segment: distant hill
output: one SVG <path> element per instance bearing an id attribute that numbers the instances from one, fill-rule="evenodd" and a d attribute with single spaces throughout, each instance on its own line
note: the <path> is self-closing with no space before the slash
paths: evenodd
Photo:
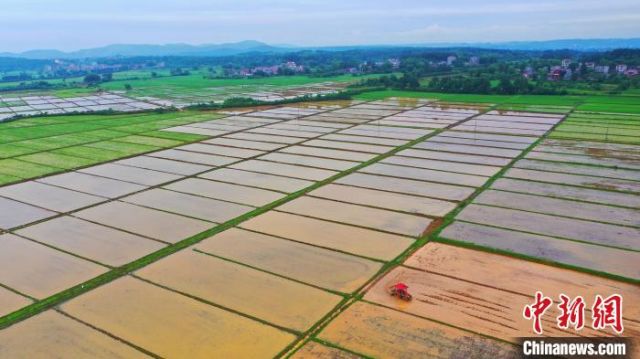
<path id="1" fill-rule="evenodd" d="M 233 43 L 199 45 L 181 44 L 152 45 L 148 44 L 117 44 L 101 47 L 68 52 L 64 52 L 57 50 L 32 50 L 20 53 L 0 53 L 0 57 L 36 59 L 73 59 L 90 58 L 148 56 L 228 56 L 252 52 L 289 52 L 299 50 L 311 50 L 340 51 L 353 49 L 374 48 L 400 48 L 404 47 L 419 48 L 476 48 L 506 50 L 519 50 L 538 51 L 567 49 L 577 51 L 605 51 L 618 48 L 640 48 L 640 38 L 632 38 L 628 39 L 569 39 L 541 41 L 488 42 L 484 43 L 430 43 L 391 45 L 382 44 L 378 45 L 343 46 L 310 47 L 287 45 L 270 45 L 262 42 L 250 40 Z"/>
<path id="2" fill-rule="evenodd" d="M 548 50 L 559 50 L 566 49 L 580 51 L 605 51 L 620 48 L 640 48 L 640 38 L 631 38 L 629 39 L 566 39 L 542 41 L 523 41 L 503 42 L 471 43 L 424 44 L 422 46 L 432 47 L 436 46 L 441 47 L 468 47 L 494 49 L 515 50 L 543 51 Z"/>
<path id="3" fill-rule="evenodd" d="M 289 51 L 289 49 L 282 47 L 275 47 L 261 42 L 248 40 L 234 43 L 198 45 L 182 44 L 150 45 L 142 44 L 115 44 L 102 47 L 81 50 L 69 52 L 64 52 L 56 50 L 32 50 L 20 53 L 0 53 L 0 57 L 17 57 L 33 59 L 50 59 L 54 58 L 65 59 L 94 58 L 113 57 L 120 56 L 124 57 L 141 56 L 227 56 L 250 52 L 270 52 Z"/>

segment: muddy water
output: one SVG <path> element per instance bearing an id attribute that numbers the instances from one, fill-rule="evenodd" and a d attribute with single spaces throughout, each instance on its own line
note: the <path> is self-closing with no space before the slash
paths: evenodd
<path id="1" fill-rule="evenodd" d="M 214 226 L 211 223 L 180 216 L 121 202 L 111 202 L 106 204 L 94 207 L 75 213 L 74 216 L 146 236 L 164 241 L 165 242 L 174 243 L 187 238 Z"/>
<path id="2" fill-rule="evenodd" d="M 8 229 L 30 223 L 49 217 L 53 216 L 57 213 L 54 212 L 35 207 L 5 198 L 0 197 L 0 229 Z"/>
<path id="3" fill-rule="evenodd" d="M 0 357 L 7 358 L 41 358 L 54 356 L 62 358 L 82 358 L 80 357 L 103 359 L 119 358 L 123 359 L 132 358 L 151 358 L 141 352 L 111 337 L 52 310 L 50 310 L 36 316 L 23 321 L 8 328 L 0 331 Z"/>
<path id="4" fill-rule="evenodd" d="M 237 158 L 222 156 L 201 153 L 171 149 L 148 154 L 149 156 L 159 158 L 174 160 L 210 166 L 222 166 L 239 160 Z"/>
<path id="5" fill-rule="evenodd" d="M 10 234 L 0 235 L 0 283 L 28 295 L 41 299 L 81 283 L 106 272 L 106 268 L 30 241 Z"/>
<path id="6" fill-rule="evenodd" d="M 300 119 L 286 122 L 290 125 L 305 126 L 301 128 L 306 128 L 309 126 L 316 127 L 318 130 L 318 132 L 324 132 L 328 129 L 341 129 L 346 128 L 351 126 L 348 124 L 336 123 L 310 120 L 307 118 L 304 119 Z M 325 130 L 321 131 L 318 129 L 322 128 Z"/>
<path id="7" fill-rule="evenodd" d="M 199 250 L 236 261 L 297 280 L 326 288 L 344 292 L 351 292 L 355 290 L 376 273 L 382 264 L 345 254 L 256 233 L 238 229 L 230 229 L 206 240 L 194 246 Z"/>
<path id="8" fill-rule="evenodd" d="M 549 261 L 567 264 L 622 276 L 627 278 L 640 279 L 640 268 L 637 264 L 640 260 L 640 254 L 637 252 L 563 240 L 544 236 L 512 231 L 463 222 L 454 222 L 441 233 L 441 237 L 517 253 L 544 259 Z"/>
<path id="9" fill-rule="evenodd" d="M 514 167 L 526 169 L 557 172 L 580 175 L 604 177 L 615 179 L 632 180 L 638 181 L 640 178 L 640 172 L 633 170 L 628 170 L 616 168 L 609 168 L 595 167 L 587 165 L 574 164 L 555 162 L 540 161 L 523 159 L 515 163 Z"/>
<path id="10" fill-rule="evenodd" d="M 493 141 L 499 141 L 510 142 L 523 143 L 530 144 L 536 141 L 537 137 L 519 136 L 514 136 L 493 134 L 477 133 L 470 133 L 455 131 L 446 131 L 439 135 L 440 136 L 474 139 Z"/>
<path id="11" fill-rule="evenodd" d="M 399 267 L 389 273 L 372 287 L 365 296 L 367 300 L 422 317 L 435 320 L 518 344 L 519 337 L 535 336 L 531 322 L 522 316 L 522 309 L 531 302 L 531 296 L 509 293 L 501 290 L 418 270 Z M 559 313 L 557 308 L 551 307 L 543 319 L 545 334 L 553 337 L 562 336 L 576 336 L 575 331 L 564 331 L 556 327 L 556 318 Z M 388 295 L 388 287 L 399 282 L 406 283 L 414 298 L 409 303 Z M 603 333 L 585 326 L 577 335 L 587 337 L 608 336 Z M 632 338 L 640 325 L 631 325 L 624 328 Z"/>
<path id="12" fill-rule="evenodd" d="M 262 188 L 266 189 L 291 193 L 307 187 L 314 183 L 309 181 L 279 176 L 239 170 L 227 168 L 222 168 L 200 175 L 200 177 L 217 181 Z"/>
<path id="13" fill-rule="evenodd" d="M 472 175 L 432 170 L 410 167 L 386 164 L 382 163 L 376 163 L 361 170 L 361 172 L 372 174 L 384 175 L 404 178 L 416 180 L 429 181 L 468 186 L 475 187 L 480 187 L 487 181 L 487 177 Z"/>
<path id="14" fill-rule="evenodd" d="M 363 162 L 372 159 L 375 155 L 358 152 L 343 150 L 330 149 L 313 147 L 303 146 L 297 145 L 299 146 L 294 146 L 281 150 L 281 152 L 288 153 L 305 155 L 323 157 L 342 160 Z"/>
<path id="15" fill-rule="evenodd" d="M 480 284 L 526 295 L 531 295 L 539 290 L 547 296 L 557 299 L 559 294 L 563 293 L 573 298 L 579 295 L 585 298 L 592 298 L 598 294 L 606 296 L 612 293 L 621 293 L 625 299 L 633 303 L 640 302 L 640 288 L 634 285 L 601 277 L 506 256 L 433 242 L 426 245 L 409 258 L 404 265 L 427 271 L 441 274 Z M 640 306 L 627 306 L 623 313 L 625 317 L 637 321 L 640 317 Z"/>
<path id="16" fill-rule="evenodd" d="M 640 249 L 640 244 L 637 239 L 640 238 L 640 229 L 593 222 L 575 219 L 565 218 L 555 216 L 501 208 L 471 204 L 464 209 L 456 218 L 461 220 L 539 234 L 576 240 L 636 250 Z M 544 222 L 544 226 L 539 225 Z"/>
<path id="17" fill-rule="evenodd" d="M 315 126 L 311 124 L 301 124 L 297 121 L 289 121 L 282 123 L 268 126 L 273 129 L 287 130 L 298 131 L 311 132 L 315 132 L 319 134 L 324 134 L 333 131 L 335 129 L 326 127 Z"/>
<path id="18" fill-rule="evenodd" d="M 6 315 L 15 311 L 32 303 L 30 299 L 19 295 L 4 288 L 0 287 L 0 317 Z M 0 354 L 2 349 L 0 348 Z"/>
<path id="19" fill-rule="evenodd" d="M 319 334 L 319 338 L 339 345 L 345 348 L 374 357 L 395 358 L 444 358 L 459 357 L 490 358 L 513 358 L 517 357 L 516 347 L 464 331 L 406 314 L 389 309 L 361 302 L 357 302 L 335 319 Z"/>
<path id="20" fill-rule="evenodd" d="M 421 137 L 421 135 L 399 132 L 395 132 L 380 130 L 379 131 L 366 129 L 352 128 L 346 130 L 340 131 L 339 135 L 340 134 L 352 135 L 374 137 L 378 137 L 388 139 L 401 140 L 405 140 L 409 141 Z M 427 132 L 425 135 L 429 133 Z"/>
<path id="21" fill-rule="evenodd" d="M 459 201 L 463 200 L 472 194 L 474 190 L 473 188 L 419 181 L 381 176 L 372 175 L 363 173 L 354 173 L 336 181 L 336 183 L 345 184 L 366 188 L 377 189 L 405 194 L 437 198 L 455 201 Z"/>
<path id="22" fill-rule="evenodd" d="M 294 336 L 274 328 L 184 296 L 126 276 L 63 304 L 62 310 L 90 324 L 163 357 L 211 358 L 216 357 L 272 357 L 293 341 Z"/>
<path id="23" fill-rule="evenodd" d="M 250 160 L 229 166 L 241 170 L 252 171 L 296 178 L 317 181 L 323 180 L 337 174 L 338 172 L 329 170 L 298 166 L 294 165 L 264 161 L 254 160 Z"/>
<path id="24" fill-rule="evenodd" d="M 375 137 L 359 136 L 348 135 L 342 134 L 331 134 L 320 137 L 319 140 L 326 140 L 339 141 L 347 143 L 358 143 L 378 145 L 390 146 L 394 147 L 403 145 L 408 142 L 403 140 L 387 139 L 383 139 Z"/>
<path id="25" fill-rule="evenodd" d="M 531 151 L 526 158 L 531 159 L 535 159 L 548 161 L 563 162 L 594 165 L 608 167 L 619 167 L 637 170 L 640 169 L 640 160 L 636 159 L 612 158 L 603 158 L 599 156 L 590 156 L 567 154 L 559 154 Z"/>
<path id="26" fill-rule="evenodd" d="M 251 130 L 247 131 L 248 133 L 257 134 L 261 134 L 292 137 L 303 138 L 309 138 L 316 137 L 321 134 L 317 132 L 306 131 L 300 130 L 286 130 L 274 128 L 266 127 L 262 127 Z"/>
<path id="27" fill-rule="evenodd" d="M 380 162 L 385 163 L 429 169 L 446 171 L 463 173 L 489 177 L 494 175 L 500 171 L 501 167 L 461 163 L 426 159 L 412 158 L 400 156 L 392 156 Z"/>
<path id="28" fill-rule="evenodd" d="M 564 174 L 541 172 L 514 169 L 510 171 L 510 177 L 517 178 L 526 179 L 532 175 L 536 175 L 538 180 L 542 182 L 546 182 L 562 184 L 570 184 L 597 189 L 621 191 L 640 192 L 640 181 L 628 181 L 616 179 L 580 175 Z"/>
<path id="29" fill-rule="evenodd" d="M 445 128 L 450 124 L 444 123 L 439 123 L 426 121 L 416 122 L 403 121 L 400 119 L 394 119 L 392 120 L 388 119 L 380 120 L 370 123 L 375 125 L 390 126 L 400 126 L 416 128 L 434 129 Z"/>
<path id="30" fill-rule="evenodd" d="M 16 232 L 26 237 L 105 264 L 113 266 L 123 265 L 157 250 L 163 247 L 161 243 L 75 218 L 64 216 L 28 227 Z"/>
<path id="31" fill-rule="evenodd" d="M 546 130 L 517 129 L 511 128 L 503 128 L 484 126 L 479 126 L 469 125 L 465 123 L 457 126 L 453 127 L 453 130 L 473 132 L 478 132 L 499 134 L 514 135 L 537 136 L 541 136 L 545 134 Z"/>
<path id="32" fill-rule="evenodd" d="M 311 140 L 304 143 L 305 146 L 313 146 L 323 148 L 331 148 L 335 149 L 356 151 L 377 154 L 381 154 L 390 151 L 394 147 L 369 144 L 353 143 L 336 141 L 332 141 L 321 139 L 316 140 Z"/>
<path id="33" fill-rule="evenodd" d="M 492 188 L 516 192 L 527 193 L 569 199 L 574 199 L 591 202 L 636 208 L 640 208 L 640 198 L 623 193 L 586 188 L 580 188 L 556 184 L 544 183 L 505 178 L 502 178 L 493 183 Z"/>
<path id="34" fill-rule="evenodd" d="M 369 121 L 369 119 L 362 119 L 346 117 L 335 116 L 331 116 L 324 114 L 321 114 L 313 116 L 304 119 L 316 122 L 320 122 L 335 123 L 351 125 L 354 124 L 360 124 Z"/>
<path id="35" fill-rule="evenodd" d="M 115 179 L 143 185 L 152 186 L 179 179 L 182 176 L 162 172 L 127 166 L 110 163 L 101 165 L 87 168 L 79 170 L 79 172 Z"/>
<path id="36" fill-rule="evenodd" d="M 359 164 L 358 162 L 330 159 L 300 155 L 296 155 L 278 152 L 274 152 L 260 157 L 259 159 L 262 160 L 284 163 L 295 165 L 300 165 L 325 169 L 341 171 L 354 167 Z"/>
<path id="37" fill-rule="evenodd" d="M 328 200 L 309 197 L 302 197 L 277 208 L 281 211 L 308 216 L 385 231 L 393 233 L 411 236 L 418 236 L 428 227 L 432 220 L 423 217 L 356 205 Z"/>
<path id="38" fill-rule="evenodd" d="M 445 215 L 456 207 L 456 203 L 445 201 L 418 197 L 368 189 L 332 184 L 330 184 L 308 193 L 311 196 L 335 200 L 393 210 L 430 216 L 441 217 Z"/>
<path id="39" fill-rule="evenodd" d="M 281 198 L 284 197 L 284 194 L 277 192 L 249 187 L 195 178 L 190 178 L 167 185 L 166 188 L 171 190 L 237 203 L 254 206 L 262 206 Z"/>
<path id="40" fill-rule="evenodd" d="M 415 148 L 428 150 L 452 152 L 491 156 L 511 158 L 518 156 L 521 152 L 520 150 L 489 148 L 481 146 L 476 146 L 452 144 L 429 142 L 423 142 L 415 146 Z"/>
<path id="41" fill-rule="evenodd" d="M 205 171 L 211 168 L 210 166 L 206 166 L 195 164 L 165 159 L 146 156 L 139 156 L 115 162 L 119 164 L 135 167 L 181 175 L 191 175 Z"/>
<path id="42" fill-rule="evenodd" d="M 225 138 L 229 138 L 242 140 L 253 141 L 259 141 L 271 143 L 282 144 L 290 144 L 299 142 L 304 141 L 304 138 L 297 137 L 283 136 L 254 133 L 243 132 L 225 136 Z"/>
<path id="43" fill-rule="evenodd" d="M 208 140 L 202 142 L 205 143 L 215 145 L 228 146 L 236 148 L 245 149 L 251 149 L 265 151 L 271 151 L 283 147 L 283 145 L 275 144 L 266 142 L 250 141 L 240 140 L 229 138 L 225 138 L 221 137 Z"/>
<path id="44" fill-rule="evenodd" d="M 141 185 L 90 175 L 78 172 L 71 172 L 63 174 L 44 178 L 37 180 L 40 182 L 53 185 L 98 196 L 110 198 L 120 197 L 120 196 L 145 189 L 146 187 Z"/>
<path id="45" fill-rule="evenodd" d="M 80 208 L 107 200 L 103 198 L 40 183 L 31 181 L 0 188 L 0 195 L 9 198 L 41 207 L 55 211 L 64 212 Z"/>
<path id="46" fill-rule="evenodd" d="M 478 196 L 473 203 L 497 206 L 553 215 L 558 215 L 562 216 L 621 225 L 640 227 L 640 211 L 638 210 L 615 207 L 603 205 L 579 202 L 548 197 L 523 194 L 491 190 L 487 190 Z"/>
<path id="47" fill-rule="evenodd" d="M 217 223 L 221 223 L 241 215 L 252 210 L 252 207 L 225 202 L 203 197 L 186 194 L 157 188 L 134 195 L 123 198 L 122 201 L 130 203 L 196 218 Z"/>
<path id="48" fill-rule="evenodd" d="M 494 147 L 511 149 L 522 150 L 526 149 L 530 145 L 525 143 L 507 142 L 502 141 L 471 139 L 460 138 L 440 136 L 436 136 L 429 139 L 430 142 L 441 142 L 455 144 L 460 144 L 477 146 Z"/>
<path id="49" fill-rule="evenodd" d="M 323 358 L 330 359 L 328 358 L 337 359 L 356 359 L 360 358 L 360 356 L 338 349 L 331 347 L 325 346 L 321 344 L 314 342 L 310 341 L 297 351 L 291 358 L 294 359 L 312 359 Z"/>
<path id="50" fill-rule="evenodd" d="M 466 154 L 435 151 L 416 149 L 408 149 L 398 152 L 398 155 L 402 156 L 420 158 L 431 159 L 445 161 L 461 162 L 494 166 L 506 166 L 510 161 L 510 159 L 497 157 Z"/>
<path id="51" fill-rule="evenodd" d="M 306 330 L 339 303 L 342 298 L 324 291 L 240 265 L 239 265 L 188 249 L 172 255 L 139 271 L 137 275 L 157 283 L 258 318 L 274 324 L 301 331 Z"/>
<path id="52" fill-rule="evenodd" d="M 240 227 L 260 232 L 322 247 L 335 249 L 368 257 L 389 260 L 393 259 L 412 244 L 413 240 L 409 238 L 321 220 L 275 211 L 271 211 L 240 224 Z"/>
<path id="53" fill-rule="evenodd" d="M 210 154 L 232 157 L 239 158 L 245 158 L 257 156 L 265 152 L 259 151 L 254 150 L 237 148 L 200 143 L 196 143 L 179 147 L 176 149 L 182 150 Z"/>

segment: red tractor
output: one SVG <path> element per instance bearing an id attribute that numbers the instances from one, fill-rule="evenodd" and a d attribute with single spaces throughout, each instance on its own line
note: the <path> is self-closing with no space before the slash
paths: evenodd
<path id="1" fill-rule="evenodd" d="M 410 301 L 412 300 L 412 296 L 408 291 L 408 287 L 406 284 L 402 283 L 397 283 L 389 287 L 389 294 L 392 296 L 396 296 L 401 299 L 406 301 Z"/>

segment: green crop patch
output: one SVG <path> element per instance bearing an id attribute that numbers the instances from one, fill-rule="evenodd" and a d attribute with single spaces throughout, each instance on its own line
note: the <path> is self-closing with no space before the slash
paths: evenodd
<path id="1" fill-rule="evenodd" d="M 42 165 L 48 165 L 64 169 L 72 169 L 92 164 L 93 160 L 56 153 L 50 152 L 41 152 L 39 153 L 16 157 L 19 160 Z"/>
<path id="2" fill-rule="evenodd" d="M 22 180 L 21 179 L 21 178 L 13 176 L 0 173 L 0 186 L 8 184 Z"/>
<path id="3" fill-rule="evenodd" d="M 111 141 L 104 141 L 88 144 L 87 146 L 100 149 L 104 149 L 121 153 L 123 156 L 127 156 L 140 153 L 148 152 L 160 149 L 160 147 L 139 144 L 127 143 Z"/>
<path id="4" fill-rule="evenodd" d="M 50 152 L 52 153 L 59 154 L 89 159 L 95 161 L 95 163 L 107 161 L 111 160 L 116 159 L 122 156 L 122 152 L 118 152 L 81 145 L 82 146 L 75 146 L 63 148 L 56 150 Z"/>
<path id="5" fill-rule="evenodd" d="M 640 114 L 640 105 L 624 104 L 585 104 L 578 106 L 577 110 L 586 111 L 600 112 L 627 113 Z"/>
<path id="6" fill-rule="evenodd" d="M 26 154 L 33 152 L 33 150 L 29 148 L 25 147 L 18 146 L 11 144 L 3 144 L 5 145 L 0 145 L 0 158 L 8 158 L 21 155 Z"/>
<path id="7" fill-rule="evenodd" d="M 0 174 L 16 177 L 23 179 L 27 179 L 42 176 L 44 175 L 61 171 L 63 169 L 50 166 L 20 161 L 13 159 L 0 160 Z"/>
<path id="8" fill-rule="evenodd" d="M 169 139 L 165 139 L 154 137 L 150 137 L 138 135 L 132 135 L 115 139 L 114 141 L 145 145 L 161 147 L 173 147 L 181 144 L 182 141 L 173 140 Z"/>

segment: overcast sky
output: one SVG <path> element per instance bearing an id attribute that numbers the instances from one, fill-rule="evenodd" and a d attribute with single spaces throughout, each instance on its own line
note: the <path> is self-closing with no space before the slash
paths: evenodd
<path id="1" fill-rule="evenodd" d="M 117 43 L 147 43 L 151 44 L 180 43 L 198 44 L 232 42 L 250 39 L 276 44 L 315 45 L 392 44 L 436 42 L 472 42 L 579 38 L 640 37 L 640 0 L 482 0 L 450 0 L 446 1 L 426 0 L 320 0 L 316 1 L 272 0 L 243 1 L 221 0 L 0 0 L 0 51 L 22 51 L 32 49 L 50 49 L 73 50 Z"/>

